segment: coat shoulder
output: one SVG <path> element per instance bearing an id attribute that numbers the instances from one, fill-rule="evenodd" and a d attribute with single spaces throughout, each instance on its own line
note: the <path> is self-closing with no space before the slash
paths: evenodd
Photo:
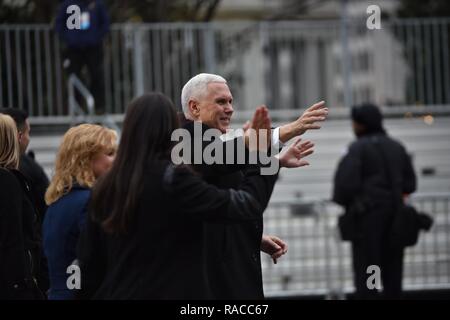
<path id="1" fill-rule="evenodd" d="M 73 188 L 67 195 L 67 201 L 83 202 L 87 202 L 89 199 L 91 195 L 91 190 L 87 188 Z"/>
<path id="2" fill-rule="evenodd" d="M 351 144 L 350 142 L 350 144 L 347 151 L 348 154 L 355 154 L 361 152 L 369 142 L 365 137 L 353 141 Z"/>
<path id="3" fill-rule="evenodd" d="M 81 207 L 85 207 L 89 199 L 90 199 L 91 191 L 90 189 L 80 188 L 73 188 L 71 191 L 60 198 L 49 207 L 54 208 L 59 208 L 68 206 L 73 209 Z"/>
<path id="4" fill-rule="evenodd" d="M 2 168 L 0 168 L 0 185 L 2 190 L 17 189 L 21 188 L 20 187 L 20 183 L 17 177 L 10 170 Z"/>

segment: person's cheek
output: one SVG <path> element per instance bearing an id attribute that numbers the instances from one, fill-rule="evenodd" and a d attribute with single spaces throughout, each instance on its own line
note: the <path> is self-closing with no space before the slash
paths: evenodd
<path id="1" fill-rule="evenodd" d="M 108 170 L 111 169 L 112 165 L 113 165 L 114 159 L 116 157 L 112 156 L 110 158 L 109 156 Z"/>

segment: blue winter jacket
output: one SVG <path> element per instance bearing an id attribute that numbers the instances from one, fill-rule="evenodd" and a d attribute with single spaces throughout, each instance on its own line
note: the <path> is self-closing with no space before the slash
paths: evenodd
<path id="1" fill-rule="evenodd" d="M 75 271 L 67 268 L 73 264 L 76 257 L 76 250 L 80 232 L 84 225 L 86 220 L 88 201 L 91 193 L 90 189 L 75 185 L 68 194 L 65 195 L 50 205 L 46 213 L 43 226 L 43 241 L 44 251 L 48 261 L 50 285 L 48 296 L 49 300 L 67 300 L 74 299 L 76 288 L 69 289 L 67 285 L 68 277 L 75 275 Z M 76 284 L 75 279 L 69 279 L 70 286 Z"/>

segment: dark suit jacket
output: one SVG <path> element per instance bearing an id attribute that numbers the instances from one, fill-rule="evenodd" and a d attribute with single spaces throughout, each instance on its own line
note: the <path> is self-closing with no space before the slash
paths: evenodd
<path id="1" fill-rule="evenodd" d="M 28 181 L 30 186 L 30 190 L 33 197 L 33 203 L 36 209 L 39 218 L 40 224 L 42 224 L 47 207 L 45 200 L 45 193 L 49 185 L 49 181 L 47 176 L 42 167 L 30 156 L 25 154 L 20 157 L 19 171 L 26 177 Z"/>
<path id="2" fill-rule="evenodd" d="M 34 157 L 30 156 L 30 151 L 29 154 L 25 154 L 21 155 L 19 166 L 19 170 L 25 177 L 29 186 L 32 203 L 38 216 L 38 229 L 39 237 L 42 238 L 42 225 L 47 207 L 45 200 L 45 193 L 49 185 L 49 180 L 42 167 L 35 161 Z M 47 261 L 43 252 L 40 253 L 40 269 L 37 275 L 37 280 L 42 291 L 45 292 L 49 289 L 48 268 Z"/>
<path id="3" fill-rule="evenodd" d="M 263 299 L 264 297 L 261 265 L 260 248 L 263 231 L 263 215 L 264 207 L 257 219 L 239 224 L 219 224 L 212 222 L 205 224 L 204 232 L 207 261 L 207 273 L 214 299 Z M 244 176 L 252 166 L 248 165 L 248 155 L 246 153 L 245 164 L 220 164 L 208 165 L 204 163 L 193 165 L 194 169 L 201 174 L 204 180 L 220 188 L 235 188 L 240 185 Z M 192 135 L 194 125 L 192 121 L 186 121 L 182 124 Z M 242 139 L 238 138 L 224 143 L 234 143 L 235 146 L 239 146 L 243 143 Z M 211 142 L 203 141 L 202 146 L 204 150 Z M 203 131 L 210 128 L 203 124 Z M 272 178 L 277 180 L 277 174 Z"/>
<path id="4" fill-rule="evenodd" d="M 219 189 L 206 183 L 189 169 L 185 167 L 175 167 L 167 162 L 160 162 L 148 167 L 143 193 L 139 202 L 140 206 L 133 214 L 133 221 L 127 235 L 113 236 L 105 234 L 98 224 L 88 219 L 85 233 L 81 238 L 79 255 L 82 278 L 82 287 L 81 298 L 107 299 L 205 299 L 212 298 L 207 274 L 203 233 L 204 229 L 204 221 L 233 224 L 258 219 L 270 198 L 276 178 L 272 176 L 259 176 L 259 169 L 250 170 L 238 188 L 234 190 Z"/>

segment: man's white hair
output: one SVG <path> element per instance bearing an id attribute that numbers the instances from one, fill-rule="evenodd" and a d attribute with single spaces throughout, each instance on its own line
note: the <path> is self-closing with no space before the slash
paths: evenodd
<path id="1" fill-rule="evenodd" d="M 191 119 L 191 114 L 189 108 L 189 100 L 192 98 L 199 98 L 200 95 L 207 93 L 207 88 L 208 84 L 212 82 L 227 83 L 227 81 L 222 77 L 218 75 L 205 73 L 200 73 L 189 80 L 184 86 L 182 90 L 181 97 L 181 103 L 184 114 L 186 118 Z"/>

